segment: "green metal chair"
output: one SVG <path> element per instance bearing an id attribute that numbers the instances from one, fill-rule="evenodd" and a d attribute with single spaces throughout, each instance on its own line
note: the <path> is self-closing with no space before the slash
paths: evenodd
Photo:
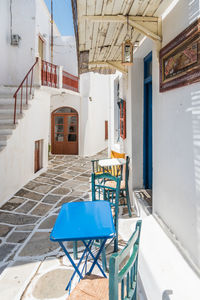
<path id="1" fill-rule="evenodd" d="M 126 156 L 126 161 L 125 168 L 124 172 L 122 166 L 118 166 L 112 167 L 103 168 L 98 164 L 99 160 L 92 160 L 92 172 L 98 175 L 103 173 L 103 171 L 106 172 L 110 173 L 114 176 L 121 176 L 122 178 L 120 186 L 120 195 L 123 195 L 126 199 L 126 204 L 128 208 L 129 217 L 131 217 L 131 208 L 129 190 L 128 184 L 129 176 L 129 166 L 130 160 L 129 156 Z M 108 180 L 106 184 L 106 185 L 111 187 L 115 187 L 116 183 L 114 181 L 110 180 Z M 119 201 L 119 206 L 121 205 Z"/>
<path id="2" fill-rule="evenodd" d="M 92 195 L 92 201 L 98 200 L 102 200 L 109 201 L 113 209 L 114 217 L 113 215 L 116 234 L 116 236 L 114 242 L 114 251 L 116 252 L 118 249 L 118 222 L 119 202 L 120 188 L 121 176 L 117 177 L 113 176 L 109 173 L 105 173 L 99 174 L 92 173 L 91 175 Z M 110 187 L 106 186 L 107 181 L 111 181 L 115 182 L 115 187 Z"/>
<path id="3" fill-rule="evenodd" d="M 137 221 L 135 229 L 127 244 L 119 253 L 115 253 L 110 257 L 109 268 L 109 279 L 94 275 L 87 274 L 78 284 L 69 296 L 68 300 L 95 300 L 99 299 L 104 300 L 137 300 L 137 285 L 138 263 L 139 243 L 140 237 L 141 227 L 142 221 Z"/>
<path id="4" fill-rule="evenodd" d="M 111 208 L 113 212 L 113 217 L 116 233 L 116 235 L 114 239 L 114 252 L 118 251 L 118 222 L 119 202 L 120 188 L 121 176 L 117 177 L 113 176 L 109 173 L 101 173 L 97 174 L 92 172 L 91 177 L 92 199 L 92 201 L 99 200 L 109 201 L 111 205 Z M 107 267 L 106 264 L 106 258 L 105 247 L 102 253 L 102 263 L 103 269 L 105 272 Z M 77 259 L 77 243 L 75 240 L 73 243 L 73 253 L 74 259 Z M 115 187 L 109 187 L 104 184 L 108 182 L 108 181 L 112 181 L 115 182 Z M 96 241 L 93 246 L 100 247 L 101 245 L 100 241 Z"/>

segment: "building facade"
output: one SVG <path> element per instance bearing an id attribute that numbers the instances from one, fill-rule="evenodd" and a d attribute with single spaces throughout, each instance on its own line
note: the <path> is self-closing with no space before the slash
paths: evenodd
<path id="1" fill-rule="evenodd" d="M 199 67 L 197 50 L 200 6 L 199 1 L 131 1 L 123 2 L 116 0 L 108 3 L 101 7 L 99 2 L 89 7 L 81 1 L 72 1 L 75 14 L 74 22 L 79 24 L 76 38 L 79 42 L 80 70 L 84 72 L 93 69 L 100 72 L 112 69 L 119 70 L 116 74 L 112 76 L 109 118 L 109 149 L 119 152 L 124 152 L 131 157 L 130 169 L 131 173 L 129 186 L 132 194 L 132 203 L 138 216 L 143 218 L 143 230 L 141 242 L 140 263 L 140 270 L 141 286 L 147 299 L 196 299 L 199 292 L 200 256 L 199 242 L 200 238 L 199 229 L 199 210 L 200 200 L 199 177 L 199 102 L 200 78 L 194 74 Z M 129 38 L 132 42 L 134 47 L 133 52 L 133 65 L 126 67 L 121 63 L 122 57 L 121 50 L 122 42 Z M 141 190 L 152 191 L 152 214 L 149 214 L 141 201 L 137 201 L 136 193 Z M 118 103 L 124 99 L 126 103 L 126 138 L 120 138 L 120 112 Z M 91 45 L 86 34 L 84 39 L 84 28 L 90 28 Z M 88 70 L 81 63 L 87 53 Z M 184 81 L 189 71 L 192 76 L 189 80 Z M 196 29 L 196 34 L 189 40 L 189 34 L 193 34 Z M 183 282 L 187 283 L 188 288 L 183 288 Z M 184 54 L 186 58 L 183 65 Z M 183 281 L 179 282 L 181 276 Z"/>

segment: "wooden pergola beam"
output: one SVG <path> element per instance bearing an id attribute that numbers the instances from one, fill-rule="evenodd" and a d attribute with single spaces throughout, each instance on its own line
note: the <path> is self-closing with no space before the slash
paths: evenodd
<path id="1" fill-rule="evenodd" d="M 143 23 L 150 22 L 156 22 L 158 26 L 157 27 L 159 26 L 160 22 L 159 18 L 153 17 L 141 17 L 137 16 L 133 17 L 134 16 L 128 16 L 128 22 L 133 28 L 139 32 L 155 41 L 161 42 L 162 40 L 161 36 L 144 26 L 140 23 L 138 22 L 145 22 Z M 111 16 L 82 16 L 83 19 L 88 20 L 94 22 L 119 22 L 126 23 L 127 21 L 127 16 L 119 15 L 115 16 L 109 15 Z M 159 28 L 157 31 L 159 32 Z"/>
<path id="2" fill-rule="evenodd" d="M 126 68 L 122 65 L 121 61 L 91 61 L 93 62 L 88 62 L 88 65 L 107 65 L 112 67 L 118 70 L 124 74 L 127 74 L 127 72 Z"/>
<path id="3" fill-rule="evenodd" d="M 127 16 L 119 15 L 114 16 L 114 15 L 99 16 L 89 15 L 84 15 L 80 17 L 84 20 L 89 20 L 95 22 L 120 22 L 119 17 L 125 17 L 127 21 Z M 128 15 L 128 20 L 136 21 L 141 22 L 156 22 L 158 21 L 158 17 L 139 16 L 134 16 Z"/>

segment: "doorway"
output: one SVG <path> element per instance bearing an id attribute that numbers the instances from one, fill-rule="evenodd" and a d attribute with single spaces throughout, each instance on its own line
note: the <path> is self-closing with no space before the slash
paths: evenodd
<path id="1" fill-rule="evenodd" d="M 52 143 L 52 154 L 68 154 L 77 155 L 78 153 L 78 114 L 76 110 L 72 108 L 68 107 L 61 107 L 52 113 L 52 128 L 51 133 L 52 133 L 51 137 Z"/>
<path id="2" fill-rule="evenodd" d="M 152 189 L 152 139 L 152 53 L 151 51 L 144 59 L 144 131 L 143 142 L 144 140 L 143 147 L 143 180 L 144 188 L 147 189 Z"/>

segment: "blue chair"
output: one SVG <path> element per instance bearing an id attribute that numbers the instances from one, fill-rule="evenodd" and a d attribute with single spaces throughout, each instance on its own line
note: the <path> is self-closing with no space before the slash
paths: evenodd
<path id="1" fill-rule="evenodd" d="M 87 274 L 78 284 L 69 296 L 68 300 L 95 300 L 99 299 L 104 300 L 116 300 L 120 299 L 123 300 L 127 299 L 136 300 L 137 298 L 137 284 L 138 264 L 139 242 L 140 238 L 141 226 L 142 222 L 138 221 L 134 232 L 130 238 L 127 244 L 119 253 L 115 253 L 110 257 L 109 268 L 109 279 L 94 275 Z"/>

